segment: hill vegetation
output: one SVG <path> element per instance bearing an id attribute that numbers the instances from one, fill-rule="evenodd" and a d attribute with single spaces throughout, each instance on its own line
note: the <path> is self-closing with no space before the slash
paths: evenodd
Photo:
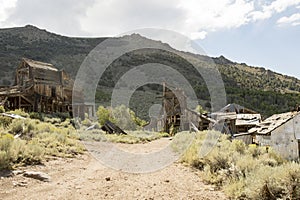
<path id="1" fill-rule="evenodd" d="M 32 59 L 51 63 L 58 68 L 66 70 L 74 78 L 81 64 L 90 51 L 106 38 L 77 38 L 67 37 L 51 33 L 33 26 L 28 25 L 24 27 L 0 29 L 0 74 L 2 78 L 0 84 L 5 85 L 11 85 L 14 81 L 14 73 L 22 57 L 27 57 Z M 300 101 L 300 81 L 296 78 L 283 75 L 258 67 L 251 67 L 244 64 L 237 63 L 230 61 L 224 57 L 212 58 L 212 59 L 221 73 L 224 82 L 227 95 L 227 102 L 240 104 L 262 113 L 265 117 L 275 113 L 289 111 L 297 105 Z M 96 99 L 99 105 L 108 106 L 113 87 L 122 75 L 134 66 L 150 62 L 164 64 L 172 67 L 177 70 L 188 79 L 200 100 L 199 104 L 201 104 L 206 110 L 210 110 L 210 97 L 205 83 L 201 77 L 197 75 L 191 65 L 185 60 L 171 53 L 160 50 L 151 51 L 143 50 L 138 50 L 121 56 L 110 65 L 99 82 L 99 86 L 96 95 Z M 130 103 L 131 107 L 137 114 L 140 118 L 147 119 L 149 107 L 155 103 L 161 103 L 161 89 L 160 85 L 151 84 L 140 87 L 134 94 Z M 207 56 L 195 55 L 187 53 L 204 62 L 211 59 Z M 135 34 L 129 37 L 142 37 Z M 157 41 L 149 40 L 149 42 L 159 43 Z"/>

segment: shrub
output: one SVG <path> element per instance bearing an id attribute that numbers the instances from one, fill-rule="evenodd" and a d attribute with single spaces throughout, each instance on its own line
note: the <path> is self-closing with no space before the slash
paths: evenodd
<path id="1" fill-rule="evenodd" d="M 99 106 L 96 114 L 98 118 L 99 123 L 101 126 L 104 125 L 107 120 L 113 121 L 110 110 L 102 106 Z"/>
<path id="2" fill-rule="evenodd" d="M 0 137 L 0 169 L 4 169 L 13 167 L 14 165 L 35 164 L 39 163 L 42 161 L 43 153 L 43 148 L 38 144 L 34 144 L 30 142 L 28 143 L 25 141 L 18 138 L 14 139 L 12 135 L 8 134 L 6 134 Z"/>
<path id="3" fill-rule="evenodd" d="M 29 119 L 14 119 L 10 125 L 9 128 L 10 132 L 14 134 L 20 134 L 21 137 L 28 140 L 32 138 L 36 133 L 38 128 L 37 127 L 40 122 L 39 120 L 35 120 L 31 119 L 27 118 Z"/>
<path id="4" fill-rule="evenodd" d="M 42 113 L 35 112 L 31 112 L 30 114 L 29 112 L 29 117 L 32 119 L 37 119 L 41 121 L 45 120 L 44 119 L 44 114 Z"/>
<path id="5" fill-rule="evenodd" d="M 1 169 L 5 169 L 9 168 L 10 164 L 9 156 L 7 152 L 5 151 L 0 150 L 0 171 Z"/>
<path id="6" fill-rule="evenodd" d="M 226 186 L 225 188 L 224 186 L 224 191 L 227 195 L 233 199 L 246 199 L 245 188 L 246 186 L 245 179 L 241 178 L 242 179 L 230 181 Z"/>
<path id="7" fill-rule="evenodd" d="M 108 120 L 114 123 L 120 127 L 121 129 L 128 130 L 134 130 L 141 129 L 142 126 L 146 125 L 147 122 L 143 120 L 136 116 L 136 114 L 130 109 L 123 105 L 121 105 L 114 108 L 104 108 L 103 106 L 99 106 L 97 112 L 98 121 L 101 126 Z"/>
<path id="8" fill-rule="evenodd" d="M 13 161 L 15 162 L 28 165 L 38 164 L 41 163 L 42 160 L 44 155 L 44 149 L 40 144 L 36 143 L 34 143 L 30 141 L 30 142 L 27 143 L 25 148 L 21 146 L 20 145 L 20 149 L 24 148 L 24 151 L 19 153 L 17 160 Z"/>
<path id="9" fill-rule="evenodd" d="M 60 118 L 50 117 L 44 117 L 44 120 L 43 121 L 47 123 L 56 124 L 60 124 L 61 123 L 61 119 Z"/>
<path id="10" fill-rule="evenodd" d="M 195 111 L 201 114 L 207 113 L 207 112 L 201 105 L 197 105 L 197 108 L 196 106 Z"/>
<path id="11" fill-rule="evenodd" d="M 182 160 L 199 169 L 202 170 L 201 175 L 206 182 L 211 183 L 223 188 L 226 194 L 232 199 L 299 199 L 300 193 L 300 163 L 288 162 L 283 159 L 270 148 L 266 152 L 266 148 L 250 145 L 249 147 L 237 140 L 230 141 L 226 139 L 226 136 L 220 136 L 216 145 L 207 155 L 203 157 L 199 156 L 199 150 L 205 146 L 212 145 L 214 140 L 209 140 L 212 138 L 217 138 L 215 134 L 210 135 L 210 132 L 204 132 L 196 134 L 202 137 L 196 137 L 196 139 L 183 156 Z"/>
<path id="12" fill-rule="evenodd" d="M 133 119 L 132 118 L 132 114 L 130 114 L 134 111 L 132 111 L 128 108 L 125 107 L 127 106 L 122 105 L 117 107 L 112 110 L 112 115 L 115 120 L 115 122 L 121 129 L 126 130 L 135 130 L 137 129 L 137 125 Z"/>
<path id="13" fill-rule="evenodd" d="M 90 120 L 87 118 L 86 118 L 80 123 L 83 125 L 87 127 L 90 127 L 92 124 L 91 120 Z"/>
<path id="14" fill-rule="evenodd" d="M 12 120 L 10 117 L 2 116 L 0 116 L 0 126 L 3 126 L 1 127 L 6 128 L 11 124 Z"/>
<path id="15" fill-rule="evenodd" d="M 4 107 L 2 106 L 0 106 L 0 113 L 4 113 L 5 111 Z"/>
<path id="16" fill-rule="evenodd" d="M 80 140 L 87 141 L 107 141 L 106 136 L 105 138 L 105 133 L 103 131 L 99 130 L 96 131 L 92 130 L 90 131 L 81 131 L 80 133 L 80 137 L 79 135 Z"/>
<path id="17" fill-rule="evenodd" d="M 62 130 L 58 131 L 59 129 L 58 127 L 57 130 L 52 132 L 42 132 L 38 133 L 34 139 L 33 137 L 33 143 L 38 144 L 39 144 L 45 149 L 45 153 L 46 155 L 57 156 L 65 157 L 66 156 L 73 156 L 75 155 L 83 152 L 84 148 L 83 146 L 78 139 L 78 136 L 67 130 Z"/>
<path id="18" fill-rule="evenodd" d="M 114 134 L 106 134 L 101 130 L 90 130 L 88 131 L 80 131 L 80 140 L 89 141 L 93 140 L 96 141 L 108 141 L 116 143 L 125 143 L 129 144 L 140 143 L 149 142 L 160 138 L 166 135 L 157 132 L 143 131 L 127 131 L 127 135 L 121 134 L 122 135 Z"/>
<path id="19" fill-rule="evenodd" d="M 0 136 L 0 150 L 2 151 L 9 152 L 10 148 L 11 145 L 14 139 L 13 135 L 9 134 L 4 134 Z"/>
<path id="20" fill-rule="evenodd" d="M 7 112 L 9 113 L 19 115 L 26 118 L 29 118 L 29 114 L 24 111 L 25 110 L 20 109 L 16 109 L 12 111 Z"/>
<path id="21" fill-rule="evenodd" d="M 16 119 L 14 121 L 13 119 L 13 123 L 10 126 L 10 131 L 15 134 L 22 133 L 24 132 L 25 126 L 25 120 L 21 119 Z"/>

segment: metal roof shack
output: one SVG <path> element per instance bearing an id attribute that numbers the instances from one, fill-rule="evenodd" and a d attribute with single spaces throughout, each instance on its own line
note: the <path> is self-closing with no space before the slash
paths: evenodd
<path id="1" fill-rule="evenodd" d="M 281 155 L 281 156 L 290 160 L 294 160 L 299 159 L 300 149 L 300 112 L 286 112 L 288 113 L 277 114 L 273 115 L 257 125 L 257 126 L 249 130 L 249 134 L 255 135 L 255 142 L 261 146 L 270 146 Z"/>
<path id="2" fill-rule="evenodd" d="M 288 112 L 286 113 L 276 114 L 266 119 L 255 127 L 250 130 L 249 129 L 249 133 L 254 133 L 258 135 L 264 135 L 269 134 L 275 129 L 279 127 L 288 121 L 296 116 L 300 112 Z"/>
<path id="3" fill-rule="evenodd" d="M 229 104 L 223 108 L 219 111 L 214 113 L 212 113 L 209 115 L 211 118 L 216 120 L 216 122 L 215 126 L 217 126 L 220 124 L 224 123 L 223 133 L 230 134 L 234 137 L 237 135 L 248 133 L 248 130 L 254 127 L 261 122 L 261 115 L 258 113 L 250 109 L 246 108 L 243 106 L 233 103 L 234 104 Z"/>

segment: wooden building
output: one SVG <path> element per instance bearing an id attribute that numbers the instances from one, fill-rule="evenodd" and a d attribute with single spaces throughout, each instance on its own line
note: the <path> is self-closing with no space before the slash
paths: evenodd
<path id="1" fill-rule="evenodd" d="M 164 83 L 163 86 L 163 101 L 164 121 L 163 126 L 164 132 L 170 132 L 170 129 L 176 130 L 174 131 L 177 132 L 177 130 L 184 129 L 185 124 L 183 124 L 182 117 L 184 111 L 187 107 L 186 97 L 183 91 L 183 90 L 176 88 L 172 90 Z"/>
<path id="2" fill-rule="evenodd" d="M 255 141 L 258 145 L 263 146 L 270 146 L 282 156 L 287 159 L 291 160 L 295 160 L 299 159 L 300 151 L 300 112 L 291 112 L 273 115 L 262 122 L 255 127 L 249 130 L 249 134 L 254 135 L 255 137 Z"/>
<path id="3" fill-rule="evenodd" d="M 187 100 L 186 102 L 187 97 L 185 96 L 184 91 L 178 88 L 172 88 L 164 83 L 163 86 L 163 92 L 162 109 L 158 118 L 152 118 L 149 124 L 145 128 L 148 130 L 161 131 L 173 134 L 180 131 L 191 130 L 205 130 L 209 129 L 215 121 L 209 118 L 208 117 L 190 109 L 187 106 Z"/>
<path id="4" fill-rule="evenodd" d="M 219 130 L 221 125 L 223 126 L 221 131 L 226 134 L 230 134 L 231 135 L 233 139 L 237 139 L 241 140 L 247 144 L 251 144 L 254 143 L 254 139 L 252 135 L 248 133 L 248 129 L 249 130 L 257 125 L 261 122 L 261 115 L 258 113 L 250 109 L 244 107 L 240 105 L 236 104 L 232 103 L 234 104 L 229 104 L 223 108 L 218 112 L 212 113 L 209 115 L 211 118 L 217 120 L 213 127 L 218 127 Z"/>
<path id="5" fill-rule="evenodd" d="M 59 70 L 51 64 L 32 60 L 31 59 L 23 58 L 19 66 L 16 70 L 15 78 L 15 82 L 13 86 L 4 86 L 0 87 L 0 102 L 5 108 L 10 110 L 19 109 L 23 109 L 29 112 L 41 112 L 45 113 L 60 112 L 72 112 L 72 91 L 74 82 L 64 70 Z M 81 108 L 82 112 L 84 112 L 85 108 Z M 80 96 L 80 92 L 76 95 Z"/>

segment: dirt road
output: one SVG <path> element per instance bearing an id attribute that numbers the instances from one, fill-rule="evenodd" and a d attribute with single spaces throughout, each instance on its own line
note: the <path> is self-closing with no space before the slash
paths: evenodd
<path id="1" fill-rule="evenodd" d="M 0 199 L 11 199 L 15 200 L 22 199 L 76 199 L 170 199 L 217 199 L 219 200 L 226 199 L 224 194 L 219 191 L 214 191 L 213 187 L 203 183 L 197 174 L 197 171 L 183 165 L 183 164 L 176 162 L 167 167 L 153 173 L 135 174 L 114 170 L 106 167 L 88 153 L 84 154 L 72 159 L 64 159 L 60 158 L 46 162 L 44 166 L 32 166 L 23 169 L 27 170 L 45 172 L 51 176 L 51 182 L 44 182 L 30 178 L 26 178 L 21 174 L 6 178 L 2 177 L 0 181 Z M 150 151 L 157 148 L 163 144 L 169 143 L 167 139 L 162 139 L 145 144 L 117 144 L 120 149 L 131 151 Z"/>

